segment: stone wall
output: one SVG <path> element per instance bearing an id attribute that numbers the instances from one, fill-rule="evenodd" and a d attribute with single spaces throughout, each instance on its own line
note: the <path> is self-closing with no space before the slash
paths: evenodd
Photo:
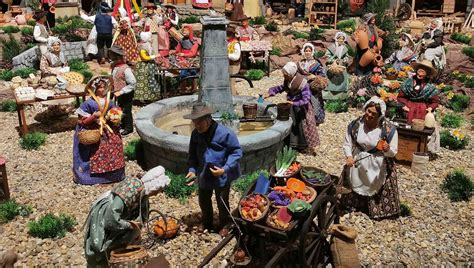
<path id="1" fill-rule="evenodd" d="M 13 69 L 15 70 L 20 68 L 29 67 L 33 67 L 37 66 L 38 62 L 39 62 L 40 52 L 38 47 L 34 47 L 30 49 L 25 51 L 12 59 L 13 63 Z M 84 54 L 86 43 L 84 40 L 79 42 L 65 42 L 62 49 L 66 56 L 67 60 L 75 59 L 77 58 L 84 59 Z"/>

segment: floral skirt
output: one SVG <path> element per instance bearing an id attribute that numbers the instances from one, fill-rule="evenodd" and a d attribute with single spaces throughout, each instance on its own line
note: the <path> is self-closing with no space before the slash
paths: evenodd
<path id="1" fill-rule="evenodd" d="M 400 205 L 396 170 L 394 169 L 390 169 L 384 184 L 377 194 L 370 196 L 363 196 L 353 192 L 347 194 L 343 194 L 340 201 L 342 206 L 347 208 L 350 207 L 363 212 L 373 219 L 380 219 L 398 216 L 400 213 Z M 342 174 L 348 174 L 344 170 Z"/>
<path id="2" fill-rule="evenodd" d="M 130 62 L 137 62 L 139 59 L 138 49 L 136 41 L 133 37 L 132 35 L 126 35 L 120 34 L 115 41 L 114 44 L 122 48 L 125 53 L 124 57 L 125 61 Z"/>
<path id="3" fill-rule="evenodd" d="M 158 71 L 156 65 L 152 62 L 139 62 L 136 66 L 135 72 L 137 83 L 136 85 L 134 99 L 143 102 L 149 102 L 158 100 L 160 97 L 160 85 L 156 76 Z"/>

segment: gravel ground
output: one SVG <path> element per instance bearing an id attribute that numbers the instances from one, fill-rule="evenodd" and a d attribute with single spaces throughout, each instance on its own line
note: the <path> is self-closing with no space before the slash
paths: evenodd
<path id="1" fill-rule="evenodd" d="M 23 151 L 18 144 L 17 117 L 15 113 L 0 113 L 0 153 L 8 159 L 7 168 L 12 196 L 19 202 L 33 206 L 33 213 L 27 218 L 18 217 L 14 220 L 0 226 L 0 250 L 14 248 L 19 252 L 18 264 L 22 266 L 44 265 L 85 266 L 83 254 L 83 235 L 81 228 L 91 204 L 100 193 L 107 190 L 112 186 L 80 186 L 73 183 L 71 170 L 72 162 L 72 143 L 74 118 L 55 124 L 37 124 L 33 118 L 39 107 L 31 107 L 26 112 L 31 129 L 51 132 L 45 145 L 37 151 Z M 397 264 L 430 266 L 443 264 L 449 266 L 473 261 L 474 242 L 474 201 L 452 203 L 439 187 L 445 175 L 453 168 L 461 167 L 474 178 L 473 146 L 469 145 L 467 149 L 456 152 L 443 149 L 436 160 L 430 162 L 424 174 L 418 176 L 405 167 L 399 167 L 399 184 L 401 200 L 413 210 L 414 216 L 394 220 L 372 221 L 365 214 L 355 213 L 343 216 L 342 222 L 358 229 L 357 246 L 362 265 L 380 265 Z M 198 224 L 199 209 L 196 195 L 183 204 L 160 194 L 152 199 L 152 207 L 172 216 L 182 219 L 185 223 L 178 237 L 153 248 L 153 255 L 163 253 L 174 267 L 194 267 L 221 240 L 217 234 L 197 234 L 192 227 Z M 320 127 L 321 145 L 316 156 L 300 156 L 301 162 L 323 168 L 335 175 L 340 174 L 344 160 L 341 148 L 345 129 L 350 120 L 361 113 L 352 108 L 348 113 L 334 114 L 328 113 L 324 124 Z M 27 223 L 49 212 L 72 214 L 79 223 L 74 231 L 59 239 L 39 239 L 30 237 L 27 233 Z M 244 83 L 237 84 L 240 95 L 255 95 L 282 81 L 281 72 L 274 72 L 271 76 L 255 82 L 255 88 L 251 89 Z M 211 262 L 222 266 L 226 264 L 224 260 L 232 251 L 232 243 Z M 126 162 L 127 174 L 135 174 L 143 170 L 134 162 Z M 235 208 L 239 195 L 232 192 L 231 202 Z M 462 128 L 473 138 L 474 134 L 468 124 Z M 139 136 L 135 133 L 124 139 L 128 141 Z M 282 100 L 281 96 L 270 99 L 275 102 Z"/>

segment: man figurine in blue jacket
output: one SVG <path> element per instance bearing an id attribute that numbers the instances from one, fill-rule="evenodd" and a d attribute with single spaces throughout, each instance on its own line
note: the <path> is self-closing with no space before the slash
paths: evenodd
<path id="1" fill-rule="evenodd" d="M 229 233 L 228 226 L 230 222 L 230 215 L 226 208 L 230 209 L 229 204 L 229 194 L 231 182 L 240 177 L 241 174 L 239 161 L 242 156 L 242 150 L 236 135 L 233 131 L 214 121 L 211 115 L 216 111 L 202 103 L 198 103 L 194 105 L 191 113 L 184 116 L 185 119 L 191 119 L 195 127 L 191 135 L 188 163 L 189 171 L 185 178 L 189 179 L 197 177 L 199 187 L 198 191 L 200 208 L 202 213 L 202 224 L 199 231 L 206 229 L 213 230 L 213 210 L 211 197 L 214 190 L 215 191 L 219 215 L 220 235 L 225 236 Z"/>

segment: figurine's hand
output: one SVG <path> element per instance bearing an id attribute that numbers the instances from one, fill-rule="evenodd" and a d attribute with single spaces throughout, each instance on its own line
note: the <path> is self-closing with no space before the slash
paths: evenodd
<path id="1" fill-rule="evenodd" d="M 264 93 L 263 96 L 264 99 L 266 99 L 270 97 L 270 94 L 268 93 Z"/>
<path id="2" fill-rule="evenodd" d="M 224 173 L 225 172 L 223 168 L 219 168 L 214 166 L 214 168 L 211 167 L 210 170 L 213 175 L 213 176 L 218 177 L 222 176 Z"/>
<path id="3" fill-rule="evenodd" d="M 293 105 L 293 101 L 286 101 L 286 103 Z"/>
<path id="4" fill-rule="evenodd" d="M 93 117 L 94 116 L 98 118 L 100 117 L 102 113 L 100 112 L 102 111 L 97 111 L 93 113 Z"/>
<path id="5" fill-rule="evenodd" d="M 411 110 L 406 106 L 405 105 L 402 109 L 407 112 L 408 112 Z"/>
<path id="6" fill-rule="evenodd" d="M 390 149 L 390 145 L 386 142 L 384 142 L 382 148 L 384 152 L 388 152 Z"/>
<path id="7" fill-rule="evenodd" d="M 346 166 L 351 167 L 354 165 L 354 161 L 352 157 L 350 156 L 346 158 Z"/>

